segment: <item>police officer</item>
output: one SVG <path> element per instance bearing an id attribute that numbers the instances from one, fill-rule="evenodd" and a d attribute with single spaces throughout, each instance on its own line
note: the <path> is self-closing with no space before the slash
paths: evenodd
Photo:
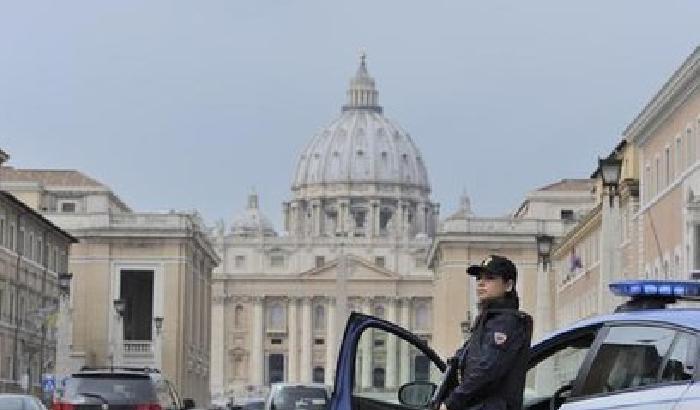
<path id="1" fill-rule="evenodd" d="M 517 268 L 508 258 L 492 254 L 479 265 L 469 266 L 467 273 L 476 278 L 479 314 L 471 331 L 471 338 L 460 348 L 452 359 L 458 365 L 456 385 L 445 401 L 443 406 L 450 410 L 513 410 L 522 408 L 522 398 L 532 333 L 532 318 L 524 312 L 519 311 L 519 300 L 515 288 L 517 277 Z"/>

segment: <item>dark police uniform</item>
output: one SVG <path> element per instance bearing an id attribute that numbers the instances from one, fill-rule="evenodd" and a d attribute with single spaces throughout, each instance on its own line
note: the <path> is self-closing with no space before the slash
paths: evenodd
<path id="1" fill-rule="evenodd" d="M 517 295 L 514 293 L 505 297 L 484 302 L 472 330 L 471 338 L 457 352 L 453 360 L 457 361 L 458 367 L 457 376 L 458 380 L 454 381 L 455 387 L 445 401 L 448 410 L 521 410 L 532 332 L 532 317 L 518 310 L 519 305 Z M 496 256 L 490 256 L 481 265 L 469 267 L 468 272 L 472 275 L 478 275 L 483 272 L 487 272 L 515 280 L 518 276 L 515 267 L 508 259 Z"/>

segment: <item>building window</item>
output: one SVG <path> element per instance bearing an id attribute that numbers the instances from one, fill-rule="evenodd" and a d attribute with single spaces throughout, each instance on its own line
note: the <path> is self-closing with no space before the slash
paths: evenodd
<path id="1" fill-rule="evenodd" d="M 316 256 L 315 259 L 315 267 L 318 268 L 319 268 L 325 265 L 325 257 L 323 256 Z"/>
<path id="2" fill-rule="evenodd" d="M 270 258 L 270 266 L 274 268 L 279 268 L 284 266 L 284 256 L 282 255 L 271 255 Z"/>
<path id="3" fill-rule="evenodd" d="M 28 240 L 25 247 L 25 255 L 29 258 L 27 259 L 33 260 L 34 258 L 34 252 L 35 244 L 34 237 L 33 233 L 29 232 Z"/>
<path id="4" fill-rule="evenodd" d="M 281 345 L 282 343 L 282 339 L 278 338 L 274 338 L 270 340 L 271 345 Z"/>
<path id="5" fill-rule="evenodd" d="M 317 338 L 315 339 L 314 340 L 314 345 L 323 345 L 325 344 L 325 340 L 322 338 Z"/>
<path id="6" fill-rule="evenodd" d="M 246 264 L 246 257 L 243 255 L 236 255 L 234 258 L 234 266 L 236 269 L 240 269 L 245 268 Z"/>
<path id="7" fill-rule="evenodd" d="M 243 329 L 245 326 L 245 312 L 243 306 L 239 305 L 237 305 L 234 311 L 234 325 L 238 330 Z"/>
<path id="8" fill-rule="evenodd" d="M 326 321 L 325 310 L 323 306 L 317 305 L 314 309 L 313 328 L 318 331 L 325 329 L 326 325 Z"/>
<path id="9" fill-rule="evenodd" d="M 324 383 L 325 379 L 325 371 L 324 367 L 316 366 L 318 367 L 314 367 L 313 372 L 313 382 L 316 383 Z"/>
<path id="10" fill-rule="evenodd" d="M 655 192 L 657 195 L 660 191 L 661 193 L 662 181 L 660 162 L 660 159 L 657 157 L 655 160 Z"/>
<path id="11" fill-rule="evenodd" d="M 373 371 L 373 387 L 376 388 L 384 388 L 385 386 L 385 370 L 382 368 L 374 368 Z"/>
<path id="12" fill-rule="evenodd" d="M 682 141 L 680 137 L 676 137 L 675 154 L 675 165 L 676 171 L 679 175 L 682 171 L 683 167 L 682 168 L 683 160 Z"/>
<path id="13" fill-rule="evenodd" d="M 270 307 L 268 319 L 269 330 L 276 331 L 284 331 L 284 309 L 280 303 L 275 303 Z"/>
<path id="14" fill-rule="evenodd" d="M 385 257 L 383 256 L 379 256 L 375 257 L 375 265 L 378 267 L 384 268 L 385 266 Z"/>
<path id="15" fill-rule="evenodd" d="M 665 184 L 666 186 L 670 185 L 671 180 L 673 171 L 672 166 L 671 160 L 670 149 L 671 148 L 667 147 L 665 149 L 665 155 L 664 159 L 665 165 Z"/>
<path id="16" fill-rule="evenodd" d="M 426 356 L 421 354 L 414 357 L 414 374 L 413 381 L 430 381 L 430 359 Z"/>
<path id="17" fill-rule="evenodd" d="M 561 220 L 567 221 L 567 222 L 575 220 L 574 219 L 574 211 L 570 209 L 561 209 L 560 214 Z"/>
<path id="18" fill-rule="evenodd" d="M 689 127 L 686 130 L 686 136 L 687 158 L 687 166 L 689 166 L 693 164 L 695 156 L 694 157 L 693 137 L 692 133 L 692 129 L 693 128 Z"/>
<path id="19" fill-rule="evenodd" d="M 418 330 L 425 330 L 429 328 L 429 322 L 430 324 L 429 316 L 429 312 L 428 307 L 426 303 L 421 303 L 416 306 L 415 311 L 415 325 Z"/>
<path id="20" fill-rule="evenodd" d="M 284 354 L 270 354 L 268 358 L 268 382 L 269 384 L 281 382 L 284 380 Z"/>
<path id="21" fill-rule="evenodd" d="M 11 223 L 10 227 L 8 239 L 8 248 L 14 251 L 15 249 L 15 226 Z"/>
<path id="22" fill-rule="evenodd" d="M 75 213 L 77 207 L 75 202 L 62 202 L 60 208 L 60 212 L 65 213 Z"/>

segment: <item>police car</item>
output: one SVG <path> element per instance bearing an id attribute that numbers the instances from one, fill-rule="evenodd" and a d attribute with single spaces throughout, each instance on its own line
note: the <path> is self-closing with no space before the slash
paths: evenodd
<path id="1" fill-rule="evenodd" d="M 639 280 L 611 284 L 610 289 L 615 295 L 631 298 L 614 313 L 578 322 L 545 338 L 532 347 L 523 408 L 530 410 L 556 409 L 567 410 L 618 409 L 641 410 L 679 410 L 700 409 L 699 356 L 700 308 L 679 307 L 677 302 L 700 301 L 700 281 L 659 281 Z M 394 410 L 426 408 L 447 366 L 430 347 L 422 335 L 412 333 L 386 320 L 352 312 L 347 324 L 336 368 L 335 389 L 331 398 L 329 410 Z"/>

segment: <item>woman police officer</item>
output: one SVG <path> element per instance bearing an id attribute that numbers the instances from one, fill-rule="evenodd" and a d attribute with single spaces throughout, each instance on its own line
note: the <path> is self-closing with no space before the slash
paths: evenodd
<path id="1" fill-rule="evenodd" d="M 532 331 L 532 318 L 524 312 L 519 311 L 519 301 L 515 286 L 517 278 L 517 269 L 509 259 L 492 254 L 479 265 L 470 266 L 467 270 L 468 274 L 476 277 L 479 314 L 471 331 L 471 337 L 456 353 L 452 359 L 457 368 L 455 386 L 447 397 L 442 407 L 451 410 L 521 410 Z"/>

